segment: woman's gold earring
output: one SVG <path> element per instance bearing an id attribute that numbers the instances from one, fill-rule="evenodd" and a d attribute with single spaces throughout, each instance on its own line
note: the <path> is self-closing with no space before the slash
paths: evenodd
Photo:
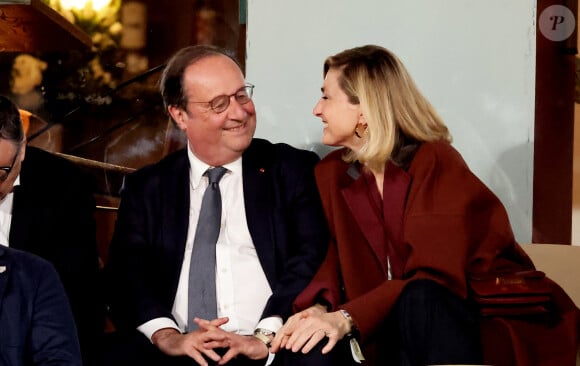
<path id="1" fill-rule="evenodd" d="M 368 125 L 360 123 L 358 123 L 355 128 L 354 133 L 356 137 L 361 138 L 368 133 Z M 359 127 L 360 126 L 361 126 L 365 127 L 364 132 L 363 130 L 362 134 L 358 131 Z"/>

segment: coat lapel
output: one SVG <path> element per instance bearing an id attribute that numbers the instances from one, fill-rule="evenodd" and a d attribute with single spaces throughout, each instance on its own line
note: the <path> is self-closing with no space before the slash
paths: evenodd
<path id="1" fill-rule="evenodd" d="M 341 191 L 346 203 L 361 231 L 370 245 L 379 262 L 382 267 L 385 274 L 387 273 L 387 259 L 388 253 L 385 244 L 385 236 L 383 224 L 377 215 L 373 214 L 375 210 L 368 195 L 368 189 L 362 176 L 352 164 L 347 173 L 355 180 L 349 185 L 342 189 Z"/>
<path id="2" fill-rule="evenodd" d="M 353 216 L 380 263 L 385 273 L 388 271 L 387 258 L 391 252 L 391 269 L 395 278 L 402 278 L 403 268 L 408 253 L 402 244 L 402 222 L 408 190 L 411 179 L 404 169 L 398 167 L 389 161 L 386 166 L 383 188 L 383 208 L 384 222 L 376 215 L 371 213 L 374 212 L 365 181 L 354 165 L 350 166 L 347 173 L 354 181 L 342 189 L 343 196 Z"/>
<path id="3" fill-rule="evenodd" d="M 408 253 L 402 242 L 402 233 L 403 217 L 407 195 L 411 179 L 407 172 L 390 161 L 386 164 L 385 171 L 383 189 L 383 207 L 385 231 L 389 247 L 389 251 L 392 255 L 391 265 L 394 278 L 402 278 L 403 272 L 403 263 L 405 263 Z"/>

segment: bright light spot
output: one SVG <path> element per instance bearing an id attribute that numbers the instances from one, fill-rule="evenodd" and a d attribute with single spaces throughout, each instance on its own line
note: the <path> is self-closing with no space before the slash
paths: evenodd
<path id="1" fill-rule="evenodd" d="M 111 1 L 112 0 L 94 0 L 92 1 L 94 10 L 99 11 L 103 9 L 109 5 Z"/>
<path id="2" fill-rule="evenodd" d="M 61 6 L 65 9 L 72 10 L 70 9 L 79 10 L 85 9 L 88 6 L 94 10 L 99 11 L 106 7 L 110 4 L 111 0 L 60 0 Z"/>

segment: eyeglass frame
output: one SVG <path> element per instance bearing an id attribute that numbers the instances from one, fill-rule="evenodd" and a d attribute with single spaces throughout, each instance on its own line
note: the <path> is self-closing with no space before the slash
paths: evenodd
<path id="1" fill-rule="evenodd" d="M 212 100 L 203 102 L 193 101 L 187 101 L 187 104 L 191 103 L 198 104 L 208 104 L 211 110 L 218 114 L 223 112 L 231 105 L 231 99 L 233 96 L 240 105 L 244 105 L 252 101 L 254 85 L 247 82 L 244 86 L 239 89 L 234 93 L 230 95 L 219 95 L 213 98 Z M 224 105 L 223 108 L 218 108 L 214 106 L 217 101 L 223 101 Z M 247 101 L 240 101 L 239 98 L 243 96 L 248 98 Z M 246 94 L 238 96 L 238 94 L 244 90 Z"/>
<path id="2" fill-rule="evenodd" d="M 0 171 L 4 171 L 7 175 L 0 175 L 0 183 L 1 183 L 5 182 L 8 178 L 20 154 L 21 148 L 21 144 L 18 144 L 16 153 L 10 166 L 0 166 Z"/>

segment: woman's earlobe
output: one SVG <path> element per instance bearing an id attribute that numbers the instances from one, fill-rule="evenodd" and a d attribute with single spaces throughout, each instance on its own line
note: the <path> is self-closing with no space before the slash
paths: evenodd
<path id="1" fill-rule="evenodd" d="M 357 125 L 362 125 L 366 128 L 368 125 L 366 121 L 366 119 L 362 112 L 359 115 L 358 121 Z"/>

